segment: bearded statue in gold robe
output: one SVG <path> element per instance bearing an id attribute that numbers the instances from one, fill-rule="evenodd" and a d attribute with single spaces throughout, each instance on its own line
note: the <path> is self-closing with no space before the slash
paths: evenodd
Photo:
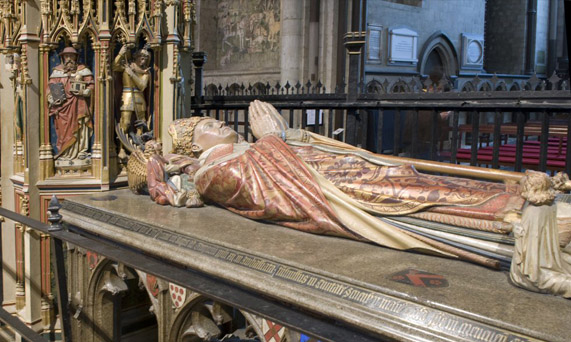
<path id="1" fill-rule="evenodd" d="M 218 204 L 246 218 L 268 221 L 306 232 L 336 236 L 375 243 L 387 247 L 461 259 L 496 268 L 512 268 L 512 279 L 521 286 L 538 291 L 548 291 L 571 298 L 571 245 L 560 239 L 561 231 L 569 224 L 556 222 L 558 217 L 564 217 L 569 207 L 556 211 L 551 203 L 528 204 L 522 194 L 522 186 L 516 183 L 498 183 L 462 178 L 434 175 L 418 172 L 414 165 L 415 160 L 378 155 L 304 130 L 288 129 L 285 121 L 271 104 L 255 101 L 249 107 L 253 135 L 259 140 L 250 144 L 222 122 L 208 117 L 195 117 L 174 121 L 169 130 L 173 140 L 174 154 L 152 159 L 147 168 L 147 184 L 152 198 L 159 203 L 192 207 L 201 205 L 203 201 Z M 546 213 L 543 223 L 531 222 L 543 237 L 534 248 L 518 237 L 532 230 L 526 224 L 524 206 L 533 206 Z M 480 174 L 480 169 L 457 167 L 461 174 Z M 525 178 L 523 174 L 499 172 L 500 176 L 512 179 Z M 542 251 L 546 245 L 555 250 L 549 258 Z M 561 278 L 556 285 L 548 281 L 555 273 Z M 531 178 L 538 177 L 551 184 L 547 175 L 533 174 Z M 427 162 L 419 162 L 417 166 L 426 167 Z M 513 231 L 518 232 L 515 239 L 509 235 Z M 533 248 L 539 253 L 528 254 Z M 548 275 L 545 271 L 547 266 L 551 267 Z M 554 191 L 549 184 L 547 191 Z M 552 225 L 544 228 L 547 221 Z"/>

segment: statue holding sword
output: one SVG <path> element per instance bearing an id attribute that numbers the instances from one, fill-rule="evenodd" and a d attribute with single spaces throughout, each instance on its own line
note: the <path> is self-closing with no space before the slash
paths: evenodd
<path id="1" fill-rule="evenodd" d="M 128 49 L 128 45 L 123 45 L 113 63 L 113 71 L 122 72 L 122 100 L 120 110 L 120 119 L 119 126 L 123 133 L 128 134 L 133 123 L 133 113 L 135 117 L 136 134 L 140 136 L 143 132 L 143 127 L 147 119 L 147 104 L 145 98 L 144 92 L 149 83 L 150 75 L 150 69 L 149 65 L 150 59 L 150 54 L 148 50 L 144 48 L 137 50 L 133 55 L 132 60 L 128 60 L 127 55 Z"/>

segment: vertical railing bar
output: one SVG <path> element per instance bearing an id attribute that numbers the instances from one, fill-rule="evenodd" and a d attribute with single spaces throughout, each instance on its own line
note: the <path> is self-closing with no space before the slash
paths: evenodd
<path id="1" fill-rule="evenodd" d="M 395 111 L 394 118 L 394 127 L 393 148 L 393 155 L 398 156 L 399 152 L 400 132 L 401 130 L 400 125 L 401 127 L 400 112 L 401 114 L 400 109 L 396 109 Z"/>
<path id="2" fill-rule="evenodd" d="M 437 154 L 438 137 L 439 123 L 439 113 L 438 111 L 435 107 L 432 112 L 431 128 L 430 149 L 430 160 L 436 160 Z"/>
<path id="3" fill-rule="evenodd" d="M 333 130 L 334 114 L 334 110 L 330 108 L 328 111 L 328 128 L 327 137 L 332 138 L 333 138 L 333 134 L 334 128 Z"/>
<path id="4" fill-rule="evenodd" d="M 380 108 L 379 109 L 379 114 L 377 132 L 378 136 L 377 143 L 377 153 L 382 154 L 383 150 L 383 125 L 384 113 L 384 109 Z"/>
<path id="5" fill-rule="evenodd" d="M 216 120 L 220 120 L 220 110 L 218 107 L 215 112 Z"/>
<path id="6" fill-rule="evenodd" d="M 302 129 L 306 129 L 307 125 L 307 110 L 308 109 L 304 108 L 302 110 L 302 118 L 301 127 Z"/>
<path id="7" fill-rule="evenodd" d="M 224 109 L 224 120 L 227 126 L 228 124 L 229 126 L 229 114 L 228 109 Z"/>
<path id="8" fill-rule="evenodd" d="M 565 171 L 567 174 L 571 174 L 571 145 L 570 147 L 571 141 L 571 114 L 567 112 L 567 131 L 566 152 L 566 158 Z"/>
<path id="9" fill-rule="evenodd" d="M 246 109 L 244 109 L 244 136 L 246 140 L 247 141 L 248 141 L 249 131 L 249 111 L 246 107 Z"/>
<path id="10" fill-rule="evenodd" d="M 479 138 L 479 112 L 475 110 L 471 112 L 472 129 L 471 136 L 471 155 L 470 166 L 476 166 L 478 158 Z"/>
<path id="11" fill-rule="evenodd" d="M 63 242 L 61 239 L 55 237 L 51 237 L 52 248 L 54 255 L 54 260 L 55 264 L 54 271 L 58 296 L 58 307 L 60 315 L 63 341 L 68 342 L 72 342 L 71 329 L 71 321 L 68 300 L 67 280 L 66 278 Z M 62 217 L 59 213 L 61 206 L 54 194 L 49 202 L 48 209 L 49 213 L 48 220 L 50 223 L 49 232 L 63 231 Z"/>
<path id="12" fill-rule="evenodd" d="M 514 171 L 519 172 L 522 170 L 523 149 L 524 141 L 524 129 L 525 113 L 520 110 L 517 114 L 517 122 L 516 145 L 516 157 Z"/>
<path id="13" fill-rule="evenodd" d="M 294 128 L 294 111 L 291 109 L 289 109 L 289 122 L 290 128 Z"/>
<path id="14" fill-rule="evenodd" d="M 312 128 L 312 132 L 317 133 L 319 132 L 319 125 L 320 113 L 321 109 L 317 108 L 315 110 L 315 123 L 313 127 Z"/>
<path id="15" fill-rule="evenodd" d="M 417 124 L 419 121 L 419 111 L 417 108 L 413 109 L 411 121 L 414 124 L 410 125 L 411 129 L 411 147 L 410 149 L 411 153 L 411 157 L 414 158 L 416 157 L 418 151 L 417 146 L 418 148 L 418 131 L 419 125 Z"/>
<path id="16" fill-rule="evenodd" d="M 357 143 L 356 135 L 357 131 L 357 113 L 356 109 L 347 106 L 345 116 L 345 125 L 344 129 L 345 135 L 345 142 L 351 145 L 356 145 Z"/>
<path id="17" fill-rule="evenodd" d="M 499 168 L 499 153 L 501 142 L 501 112 L 496 108 L 494 115 L 494 120 L 493 143 L 493 151 L 492 164 L 492 168 L 497 169 Z"/>
<path id="18" fill-rule="evenodd" d="M 369 113 L 368 111 L 364 109 L 360 109 L 359 112 L 359 116 L 361 120 L 361 137 L 360 141 L 361 147 L 365 149 L 369 149 L 367 142 L 368 138 L 369 131 L 368 130 L 369 117 Z"/>
<path id="19" fill-rule="evenodd" d="M 452 132 L 451 151 L 451 163 L 457 163 L 458 140 L 459 118 L 459 111 L 454 109 L 453 114 Z"/>
<path id="20" fill-rule="evenodd" d="M 541 132 L 540 151 L 539 170 L 545 172 L 547 168 L 547 156 L 549 140 L 549 116 L 546 110 L 541 113 Z"/>
<path id="21" fill-rule="evenodd" d="M 238 122 L 239 124 L 239 119 L 238 110 L 235 108 L 234 107 L 233 112 L 234 120 L 233 127 L 236 132 L 238 132 L 239 127 Z"/>
<path id="22" fill-rule="evenodd" d="M 341 132 L 337 137 L 336 139 L 340 141 L 347 142 L 348 134 L 347 126 L 347 122 L 349 115 L 349 109 L 348 109 L 344 107 L 341 110 L 341 122 L 342 128 L 341 126 L 342 131 Z"/>

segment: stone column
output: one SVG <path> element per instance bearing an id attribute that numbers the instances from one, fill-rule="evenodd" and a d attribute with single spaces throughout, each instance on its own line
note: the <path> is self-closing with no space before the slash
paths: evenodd
<path id="1" fill-rule="evenodd" d="M 536 39 L 537 17 L 537 0 L 528 0 L 527 11 L 526 39 L 525 64 L 525 74 L 533 74 L 535 71 Z"/>
<path id="2" fill-rule="evenodd" d="M 319 40 L 320 27 L 319 23 L 320 23 L 320 0 L 310 0 L 309 21 L 309 33 L 308 42 L 309 40 L 308 49 L 309 47 L 308 56 L 308 74 L 310 79 L 312 83 L 322 79 L 318 73 L 318 68 L 320 60 L 319 51 L 320 44 Z"/>
<path id="3" fill-rule="evenodd" d="M 0 162 L 1 172 L 1 203 L 2 207 L 10 210 L 15 210 L 14 195 L 14 188 L 10 178 L 14 173 L 14 156 L 12 152 L 13 146 L 15 140 L 13 122 L 15 108 L 14 107 L 14 90 L 9 79 L 9 73 L 4 69 L 6 64 L 6 55 L 0 53 L 0 67 L 2 70 L 0 73 L 0 120 L 2 124 L 0 128 L 1 154 L 2 158 Z M 15 250 L 16 238 L 14 222 L 10 220 L 1 222 L 2 246 L 2 255 L 3 267 L 2 271 L 3 283 L 3 300 L 1 304 L 9 313 L 14 313 L 16 310 L 15 304 L 16 300 L 15 294 L 16 282 L 16 257 Z M 0 330 L 0 341 L 3 336 Z"/>
<path id="4" fill-rule="evenodd" d="M 362 81 L 361 72 L 361 59 L 362 50 L 365 44 L 366 33 L 363 26 L 365 21 L 365 16 L 366 0 L 353 0 L 351 14 L 351 31 L 346 33 L 344 37 L 344 43 L 349 55 L 348 89 L 347 94 L 347 101 L 352 102 L 356 101 L 359 91 L 359 86 Z M 353 145 L 357 143 L 356 136 L 357 126 L 355 110 L 349 110 L 347 117 L 345 136 L 345 142 Z"/>
<path id="5" fill-rule="evenodd" d="M 283 85 L 288 81 L 293 84 L 300 81 L 302 61 L 301 61 L 303 42 L 303 0 L 289 0 L 287 1 L 282 1 L 281 18 L 281 56 L 280 60 L 281 66 L 281 84 Z"/>
<path id="6" fill-rule="evenodd" d="M 549 2 L 549 22 L 548 39 L 547 62 L 547 77 L 551 76 L 555 70 L 556 66 L 557 58 L 557 41 L 558 19 L 558 8 L 559 4 L 556 2 Z"/>
<path id="7" fill-rule="evenodd" d="M 26 227 L 24 237 L 24 249 L 26 254 L 25 261 L 25 287 L 25 309 L 23 315 L 24 320 L 27 324 L 31 325 L 34 330 L 39 330 L 41 327 L 42 318 L 41 313 L 42 300 L 41 291 L 41 276 L 40 267 L 41 263 L 40 244 L 40 236 L 38 232 Z"/>
<path id="8" fill-rule="evenodd" d="M 339 23 L 338 16 L 341 9 L 337 0 L 320 0 L 320 16 L 319 25 L 320 37 L 318 74 L 323 84 L 328 90 L 328 92 L 333 92 L 335 89 L 337 78 L 338 46 L 340 45 L 340 36 L 338 33 L 338 27 Z"/>
<path id="9" fill-rule="evenodd" d="M 172 143 L 168 132 L 168 128 L 171 122 L 177 118 L 178 83 L 180 82 L 180 78 L 178 66 L 179 56 L 178 46 L 180 39 L 177 29 L 177 16 L 178 4 L 171 4 L 165 8 L 167 35 L 166 44 L 160 47 L 160 78 L 162 79 L 159 86 L 163 89 L 156 88 L 155 91 L 160 91 L 161 95 L 159 100 L 160 106 L 155 106 L 154 121 L 155 119 L 154 129 L 155 137 L 160 139 L 163 144 L 163 151 L 170 151 L 172 148 Z M 155 54 L 156 59 L 159 55 Z"/>
<path id="10" fill-rule="evenodd" d="M 29 202 L 29 216 L 34 219 L 39 220 L 44 216 L 40 209 L 41 205 L 39 190 L 36 185 L 40 177 L 39 149 L 40 143 L 40 117 L 42 101 L 40 94 L 41 88 L 41 69 L 38 62 L 40 59 L 39 38 L 36 33 L 40 32 L 41 18 L 40 7 L 37 1 L 29 1 L 24 4 L 25 8 L 20 39 L 22 46 L 22 65 L 25 69 L 24 93 L 25 123 L 24 129 L 26 136 L 25 152 L 26 156 L 23 191 Z M 36 330 L 41 330 L 41 302 L 42 298 L 41 289 L 41 249 L 39 233 L 24 226 L 24 245 L 25 309 L 21 314 L 24 322 Z"/>
<path id="11" fill-rule="evenodd" d="M 571 2 L 565 0 L 563 4 L 564 20 L 563 19 L 564 26 L 562 31 L 561 46 L 561 56 L 558 60 L 558 65 L 559 71 L 566 71 L 567 76 L 569 76 L 569 46 L 571 46 L 571 24 L 565 24 L 571 22 Z"/>

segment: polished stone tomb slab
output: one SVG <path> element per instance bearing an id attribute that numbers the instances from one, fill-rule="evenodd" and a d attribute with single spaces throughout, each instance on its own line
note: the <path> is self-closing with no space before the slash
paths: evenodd
<path id="1" fill-rule="evenodd" d="M 389 249 L 366 243 L 339 238 L 313 235 L 274 225 L 249 220 L 215 206 L 194 209 L 159 206 L 145 196 L 136 196 L 127 189 L 66 199 L 62 213 L 64 221 L 86 231 L 227 281 L 302 309 L 363 329 L 377 336 L 406 341 L 537 341 L 569 341 L 571 334 L 571 301 L 549 295 L 529 292 L 511 285 L 508 274 L 464 262 Z"/>

